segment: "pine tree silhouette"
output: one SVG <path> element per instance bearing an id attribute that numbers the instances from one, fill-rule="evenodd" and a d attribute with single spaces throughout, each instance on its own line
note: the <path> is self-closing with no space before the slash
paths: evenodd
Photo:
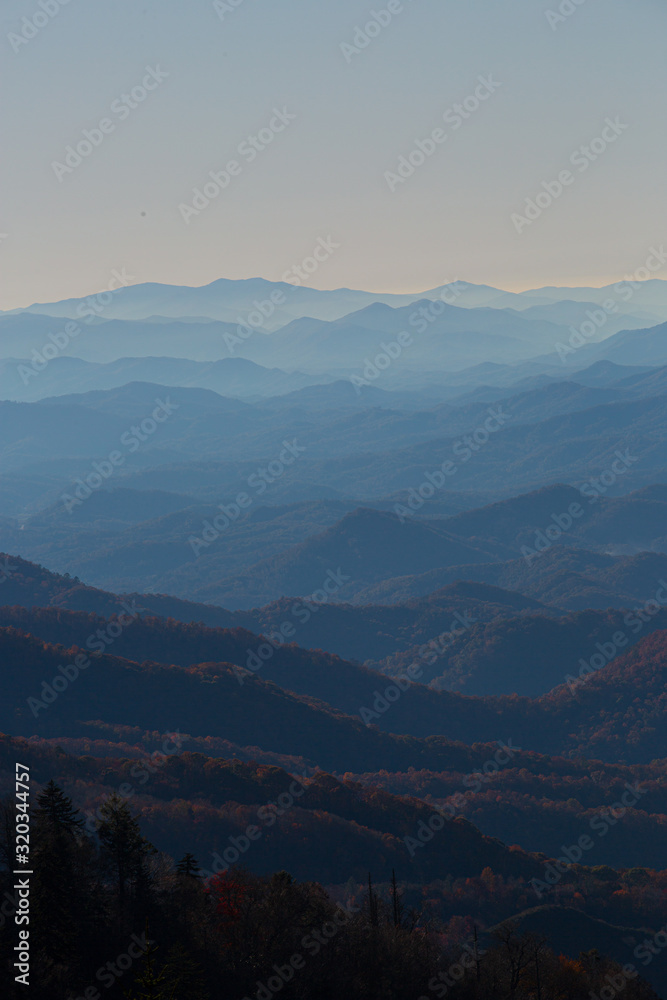
<path id="1" fill-rule="evenodd" d="M 195 857 L 188 851 L 181 860 L 177 864 L 176 869 L 177 873 L 183 875 L 194 878 L 200 878 L 200 867 Z"/>
<path id="2" fill-rule="evenodd" d="M 141 877 L 146 856 L 157 851 L 142 834 L 137 819 L 133 817 L 127 804 L 117 795 L 112 795 L 100 810 L 101 821 L 98 831 L 103 857 L 116 879 L 120 904 L 124 902 L 127 883 Z"/>
<path id="3" fill-rule="evenodd" d="M 72 834 L 76 831 L 82 829 L 84 824 L 77 811 L 73 806 L 72 800 L 66 796 L 62 789 L 51 779 L 37 798 L 37 807 L 35 811 L 36 819 L 48 825 L 54 833 L 65 832 Z"/>
<path id="4" fill-rule="evenodd" d="M 31 924 L 54 977 L 49 984 L 55 991 L 59 988 L 58 976 L 76 963 L 76 956 L 79 945 L 93 925 L 87 890 L 89 874 L 86 867 L 92 851 L 91 847 L 81 842 L 86 839 L 79 835 L 84 824 L 69 798 L 52 779 L 37 797 L 31 862 L 35 872 L 32 885 L 32 903 Z"/>
<path id="5" fill-rule="evenodd" d="M 181 944 L 177 944 L 171 949 L 163 970 L 167 980 L 173 988 L 177 1000 L 210 1000 L 210 994 L 205 983 L 203 971 L 201 967 Z"/>
<path id="6" fill-rule="evenodd" d="M 150 940 L 148 922 L 146 920 L 146 939 L 148 943 L 143 961 L 143 968 L 135 980 L 131 991 L 123 991 L 127 1000 L 181 1000 L 175 993 L 175 987 L 170 985 L 164 969 L 158 972 L 156 968 L 154 958 L 158 950 L 157 946 Z"/>

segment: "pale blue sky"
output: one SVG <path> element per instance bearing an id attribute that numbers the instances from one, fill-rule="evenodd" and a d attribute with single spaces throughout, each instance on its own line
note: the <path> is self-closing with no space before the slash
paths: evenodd
<path id="1" fill-rule="evenodd" d="M 210 0 L 71 0 L 15 53 L 8 36 L 41 9 L 37 0 L 3 0 L 0 22 L 4 92 L 0 262 L 2 266 L 1 309 L 73 296 L 107 287 L 113 270 L 124 268 L 137 280 L 201 285 L 219 277 L 280 277 L 291 264 L 310 254 L 319 236 L 331 236 L 342 246 L 311 279 L 315 287 L 351 286 L 389 292 L 425 289 L 455 278 L 518 289 L 546 284 L 603 284 L 641 266 L 651 245 L 665 241 L 666 77 L 667 4 L 662 0 L 587 0 L 552 31 L 544 11 L 559 9 L 557 0 L 406 0 L 401 11 L 348 65 L 341 48 L 386 0 L 244 0 L 221 20 Z M 564 168 L 574 150 L 600 134 L 607 116 L 629 126 L 607 150 L 529 227 L 518 235 L 510 217 Z M 140 84 L 148 66 L 159 66 L 169 77 L 116 125 L 89 157 L 59 182 L 52 166 L 109 112 L 113 100 Z M 192 190 L 235 157 L 242 171 L 206 209 L 185 225 L 178 204 L 192 202 Z M 448 139 L 392 194 L 383 174 L 441 124 Z M 502 84 L 457 131 L 442 123 L 442 113 L 474 92 L 480 74 Z M 269 124 L 276 106 L 297 117 L 249 164 L 237 153 L 239 142 Z"/>

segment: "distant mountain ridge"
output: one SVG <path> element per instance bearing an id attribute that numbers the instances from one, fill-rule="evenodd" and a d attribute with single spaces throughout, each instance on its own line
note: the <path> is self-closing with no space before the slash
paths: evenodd
<path id="1" fill-rule="evenodd" d="M 188 317 L 200 316 L 234 322 L 236 315 L 229 319 L 230 313 L 248 306 L 253 298 L 269 296 L 272 291 L 280 291 L 286 299 L 285 310 L 304 309 L 303 314 L 331 320 L 373 302 L 382 302 L 388 305 L 405 305 L 423 298 L 434 300 L 453 287 L 462 292 L 464 307 L 512 308 L 520 310 L 563 302 L 601 303 L 613 296 L 618 302 L 619 310 L 631 312 L 643 309 L 659 317 L 667 304 L 667 282 L 656 278 L 641 283 L 629 302 L 613 293 L 617 285 L 595 287 L 547 287 L 527 290 L 519 293 L 504 291 L 487 285 L 457 281 L 428 290 L 409 293 L 373 292 L 343 288 L 330 291 L 322 291 L 303 284 L 297 285 L 257 278 L 234 280 L 221 278 L 202 286 L 178 286 L 153 282 L 127 285 L 112 292 L 111 305 L 104 308 L 115 318 Z M 77 317 L 86 306 L 87 300 L 95 298 L 95 292 L 85 297 L 62 300 L 55 303 L 35 303 L 22 309 L 11 310 L 0 315 L 12 315 L 27 311 L 37 314 Z"/>

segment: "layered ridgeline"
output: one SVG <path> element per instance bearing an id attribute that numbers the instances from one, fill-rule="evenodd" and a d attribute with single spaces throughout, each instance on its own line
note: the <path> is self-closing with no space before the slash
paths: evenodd
<path id="1" fill-rule="evenodd" d="M 296 287 L 286 282 L 217 282 L 199 289 L 146 285 L 0 315 L 0 590 L 0 785 L 13 794 L 16 760 L 30 767 L 35 815 L 34 960 L 45 985 L 37 1000 L 85 995 L 100 968 L 144 931 L 157 945 L 108 986 L 110 996 L 166 996 L 165 979 L 182 1000 L 209 1000 L 223 980 L 233 996 L 319 995 L 325 982 L 334 996 L 406 995 L 527 996 L 653 996 L 639 972 L 665 996 L 665 893 L 667 618 L 666 282 L 512 293 L 461 283 L 407 297 Z M 308 972 L 289 965 L 307 935 L 336 919 L 335 902 L 347 907 L 345 921 Z M 0 982 L 12 963 L 10 870 L 0 872 Z M 0 843 L 7 861 L 13 813 L 3 808 Z"/>
<path id="2" fill-rule="evenodd" d="M 9 613 L 3 619 L 30 628 L 32 635 L 11 625 L 0 632 L 7 699 L 0 715 L 4 729 L 23 735 L 77 735 L 84 720 L 137 726 L 147 730 L 172 726 L 177 715 L 184 730 L 196 736 L 221 735 L 235 743 L 256 745 L 274 752 L 305 757 L 328 769 L 366 771 L 389 767 L 405 770 L 410 752 L 425 754 L 424 766 L 432 767 L 429 744 L 415 744 L 412 739 L 439 736 L 468 743 L 493 741 L 511 735 L 517 745 L 549 754 L 594 756 L 607 761 L 647 762 L 665 755 L 663 724 L 666 659 L 664 631 L 649 634 L 628 652 L 607 661 L 604 655 L 565 674 L 562 685 L 536 700 L 514 696 L 473 698 L 446 691 L 435 691 L 419 683 L 419 662 L 395 679 L 334 656 L 276 644 L 238 629 L 213 633 L 200 626 L 180 627 L 154 620 L 142 620 L 131 605 L 112 621 L 64 612 Z M 36 637 L 40 631 L 66 639 L 68 646 L 53 646 Z M 142 662 L 122 656 L 133 643 Z M 389 734 L 402 733 L 412 738 L 406 742 Z M 201 658 L 216 652 L 215 661 Z M 76 633 L 77 645 L 68 645 Z"/>
<path id="3" fill-rule="evenodd" d="M 20 522 L 0 518 L 1 548 L 112 590 L 158 592 L 235 609 L 262 606 L 288 595 L 308 596 L 321 589 L 330 572 L 341 573 L 335 600 L 366 604 L 390 604 L 430 594 L 459 580 L 474 581 L 522 593 L 525 597 L 561 609 L 621 607 L 653 597 L 665 572 L 665 486 L 648 487 L 614 499 L 601 495 L 594 476 L 580 487 L 553 486 L 489 506 L 481 506 L 469 495 L 446 495 L 447 517 L 425 517 L 432 512 L 424 502 L 401 496 L 371 507 L 337 499 L 300 501 L 272 506 L 246 492 L 243 511 L 235 501 L 220 505 L 194 503 L 186 496 L 148 489 L 94 492 L 80 501 L 72 487 L 67 504 L 61 502 Z"/>
<path id="4" fill-rule="evenodd" d="M 66 792 L 51 779 L 38 794 L 35 805 L 34 852 L 42 863 L 32 882 L 30 961 L 40 972 L 30 991 L 41 1000 L 68 991 L 100 995 L 91 982 L 101 983 L 112 998 L 177 995 L 198 1000 L 214 996 L 222 977 L 236 995 L 268 996 L 288 985 L 312 995 L 325 980 L 335 996 L 372 992 L 381 976 L 404 994 L 419 988 L 440 994 L 446 982 L 480 999 L 498 990 L 499 980 L 512 982 L 521 955 L 522 989 L 589 992 L 621 984 L 629 997 L 650 1000 L 656 996 L 645 980 L 664 987 L 664 971 L 654 959 L 661 936 L 636 925 L 618 926 L 603 918 L 554 904 L 526 908 L 529 887 L 521 873 L 507 878 L 487 865 L 480 876 L 448 878 L 460 901 L 476 898 L 469 927 L 448 907 L 442 881 L 429 884 L 430 900 L 425 904 L 417 884 L 391 877 L 348 878 L 344 886 L 331 886 L 328 893 L 315 882 L 299 883 L 284 870 L 263 877 L 224 860 L 254 851 L 265 861 L 280 838 L 273 825 L 290 810 L 292 834 L 305 830 L 309 809 L 294 804 L 294 796 L 319 802 L 321 844 L 329 794 L 338 792 L 339 807 L 363 820 L 377 819 L 385 826 L 389 795 L 366 796 L 322 776 L 306 783 L 292 778 L 286 803 L 278 769 L 210 767 L 202 788 L 195 761 L 185 760 L 181 775 L 204 794 L 219 792 L 250 800 L 260 791 L 277 797 L 255 812 L 237 804 L 237 818 L 251 818 L 244 834 L 230 837 L 213 856 L 211 872 L 188 850 L 178 862 L 152 845 L 126 803 L 127 791 L 109 794 L 97 810 L 84 817 Z M 649 895 L 636 885 L 642 871 L 620 873 L 608 868 L 593 871 L 586 878 L 606 916 L 619 916 L 618 895 L 633 889 L 636 902 L 649 903 Z M 16 949 L 23 979 L 13 980 L 8 969 L 11 939 L 2 933 L 0 979 L 6 996 L 14 997 L 29 977 L 25 940 Z M 54 760 L 44 748 L 1 741 L 0 754 L 31 760 L 27 767 L 42 774 Z M 354 849 L 363 853 L 363 837 L 375 848 L 371 863 L 380 868 L 391 859 L 392 837 L 373 838 L 373 832 L 356 821 Z M 465 823 L 443 821 L 439 828 L 452 853 L 472 839 Z M 563 923 L 584 931 L 603 952 L 577 956 L 575 939 L 564 931 Z M 6 903 L 11 902 L 9 873 L 0 872 Z M 532 860 L 514 850 L 513 867 Z M 128 929 L 142 917 L 144 930 L 141 935 Z M 576 871 L 567 876 L 582 884 L 587 873 Z M 335 822 L 338 846 L 346 824 Z M 486 902 L 490 888 L 501 905 Z M 61 751 L 58 765 L 69 769 Z M 555 953 L 546 944 L 551 938 L 559 952 Z M 536 940 L 533 929 L 548 930 Z M 499 848 L 482 842 L 492 855 Z"/>
<path id="5" fill-rule="evenodd" d="M 514 592 L 475 582 L 453 583 L 426 597 L 392 605 L 337 604 L 335 574 L 331 572 L 329 589 L 308 598 L 287 598 L 244 613 L 153 594 L 118 595 L 88 587 L 76 579 L 52 573 L 16 557 L 1 556 L 2 578 L 0 626 L 20 628 L 50 642 L 85 645 L 93 651 L 104 652 L 109 644 L 93 638 L 108 616 L 127 616 L 137 625 L 128 636 L 122 630 L 112 645 L 122 655 L 173 662 L 182 666 L 222 658 L 247 671 L 268 673 L 291 656 L 331 659 L 331 655 L 306 651 L 330 649 L 339 665 L 351 660 L 377 670 L 392 677 L 404 675 L 436 689 L 483 695 L 523 694 L 536 697 L 566 682 L 572 690 L 581 679 L 606 666 L 667 622 L 667 586 L 659 581 L 652 598 L 617 610 L 589 610 L 567 614 Z M 639 580 L 647 576 L 652 556 L 634 558 Z M 337 695 L 331 687 L 310 691 L 330 701 Z"/>

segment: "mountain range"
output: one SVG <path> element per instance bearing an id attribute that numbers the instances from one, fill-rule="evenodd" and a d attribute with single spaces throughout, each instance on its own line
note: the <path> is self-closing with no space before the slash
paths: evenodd
<path id="1" fill-rule="evenodd" d="M 516 293 L 460 282 L 422 292 L 386 295 L 343 289 L 324 291 L 252 278 L 193 288 L 151 284 L 0 314 L 0 794 L 14 795 L 16 760 L 27 766 L 36 803 L 36 935 L 42 935 L 45 892 L 60 877 L 40 802 L 57 800 L 62 817 L 81 816 L 56 852 L 61 870 L 77 873 L 81 917 L 49 917 L 59 934 L 98 926 L 100 904 L 127 930 L 138 914 L 168 937 L 167 909 L 213 942 L 236 931 L 255 905 L 312 925 L 323 921 L 326 896 L 358 907 L 358 939 L 386 942 L 387 957 L 406 947 L 421 970 L 445 947 L 455 957 L 469 940 L 485 951 L 479 982 L 489 983 L 527 947 L 543 958 L 531 996 L 603 996 L 604 980 L 665 927 L 667 790 L 667 454 L 664 429 L 667 394 L 667 282 L 657 279 L 605 288 L 545 288 Z M 109 874 L 107 814 L 135 832 L 142 859 L 116 886 Z M 667 996 L 666 960 L 657 954 L 646 975 L 658 995 Z M 9 872 L 0 864 L 0 890 L 10 892 Z M 0 915 L 0 960 L 9 954 Z"/>

